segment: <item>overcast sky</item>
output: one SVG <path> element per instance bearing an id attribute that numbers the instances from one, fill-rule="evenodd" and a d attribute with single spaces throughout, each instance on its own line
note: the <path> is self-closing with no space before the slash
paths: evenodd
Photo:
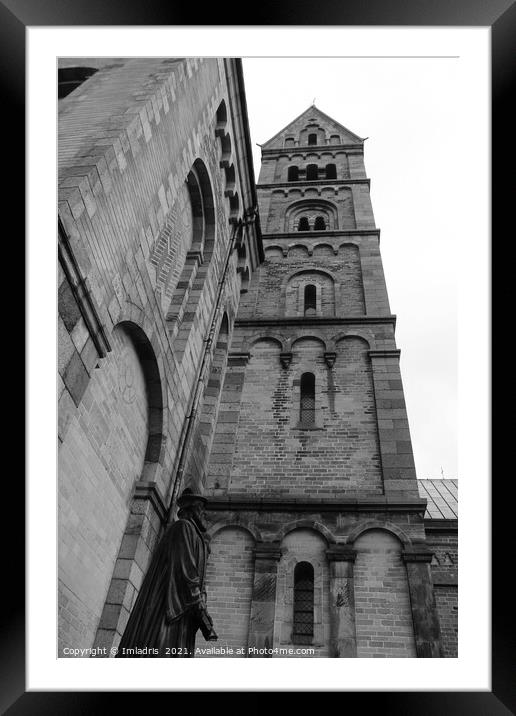
<path id="1" fill-rule="evenodd" d="M 243 58 L 244 75 L 256 177 L 258 181 L 261 149 L 255 143 L 263 144 L 315 101 L 317 107 L 361 137 L 365 138 L 365 167 L 371 182 L 371 195 L 376 224 L 381 230 L 380 246 L 392 312 L 397 315 L 396 340 L 401 352 L 401 368 L 418 478 L 457 477 L 457 249 L 461 223 L 454 188 L 467 169 L 457 148 L 460 126 L 457 60 L 452 58 Z"/>

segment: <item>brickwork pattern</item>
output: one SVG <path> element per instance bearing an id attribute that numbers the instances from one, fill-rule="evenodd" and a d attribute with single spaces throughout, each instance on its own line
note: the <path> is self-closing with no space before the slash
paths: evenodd
<path id="1" fill-rule="evenodd" d="M 229 491 L 258 494 L 321 496 L 336 496 L 359 490 L 361 494 L 381 494 L 382 490 L 372 384 L 367 361 L 367 346 L 359 339 L 347 338 L 339 344 L 339 359 L 333 371 L 326 366 L 320 341 L 304 338 L 297 341 L 293 347 L 293 358 L 289 371 L 281 370 L 278 358 L 279 348 L 271 341 L 259 341 L 253 346 L 251 359 L 247 367 L 239 414 L 233 415 L 238 424 Z M 300 376 L 308 371 L 316 375 L 316 415 L 315 430 L 300 425 Z"/>
<path id="2" fill-rule="evenodd" d="M 247 643 L 254 570 L 254 560 L 253 553 L 254 541 L 247 531 L 237 528 L 227 528 L 219 531 L 212 540 L 206 580 L 206 589 L 208 596 L 208 607 L 214 622 L 214 627 L 219 637 L 218 646 L 228 646 L 234 649 L 247 648 Z M 208 647 L 211 645 L 205 642 L 199 632 L 196 642 L 196 647 Z"/>
<path id="3" fill-rule="evenodd" d="M 127 505 L 134 483 L 141 475 L 147 447 L 149 428 L 149 413 L 145 380 L 138 356 L 130 339 L 122 329 L 118 328 L 112 334 L 113 350 L 102 362 L 102 368 L 94 372 L 65 436 L 59 452 L 58 508 L 59 512 L 59 563 L 62 585 L 71 584 L 78 603 L 76 609 L 88 604 L 88 631 L 80 629 L 81 639 L 92 638 L 91 630 L 92 614 L 99 618 L 125 521 Z M 67 603 L 71 604 L 70 589 L 65 588 Z"/>
<path id="4" fill-rule="evenodd" d="M 98 626 L 97 642 L 106 645 L 120 633 L 142 576 L 126 568 L 125 559 L 144 570 L 159 527 L 160 517 L 138 514 L 143 502 L 130 497 L 136 480 L 151 481 L 162 496 L 167 495 L 200 361 L 231 233 L 230 219 L 235 221 L 242 206 L 251 206 L 246 160 L 241 156 L 243 141 L 233 123 L 231 111 L 222 124 L 216 110 L 225 101 L 228 106 L 240 100 L 229 92 L 223 59 L 125 58 L 98 62 L 99 71 L 59 103 L 59 216 L 77 267 L 78 280 L 97 310 L 98 321 L 112 345 L 105 358 L 99 356 L 73 289 L 63 271 L 59 270 L 59 422 L 60 466 L 59 526 L 62 603 L 78 623 L 62 618 L 61 643 L 91 647 Z M 190 241 L 190 205 L 184 182 L 197 161 L 205 167 L 214 201 L 202 205 L 212 213 L 212 248 L 202 247 L 188 287 L 182 287 L 184 310 L 173 332 L 167 319 L 172 289 L 180 283 L 177 271 Z M 237 271 L 242 259 L 233 253 L 221 305 L 233 322 L 238 304 L 242 277 Z M 127 364 L 126 355 L 117 348 L 116 333 L 120 324 L 142 332 L 139 340 L 146 343 L 138 363 Z M 257 254 L 252 231 L 247 232 L 240 247 L 248 256 L 244 268 L 252 269 Z M 142 390 L 160 395 L 160 405 L 144 417 Z M 233 136 L 233 151 L 222 160 L 222 147 L 215 130 Z M 155 366 L 151 386 L 140 378 L 152 362 Z M 231 197 L 227 191 L 227 171 L 234 161 Z"/>
<path id="5" fill-rule="evenodd" d="M 281 543 L 282 555 L 278 568 L 275 619 L 275 630 L 274 647 L 284 647 L 303 648 L 309 645 L 296 643 L 292 636 L 294 601 L 294 569 L 298 562 L 309 562 L 314 570 L 314 605 L 313 622 L 314 630 L 313 641 L 309 646 L 314 649 L 314 654 L 308 655 L 308 657 L 328 657 L 329 631 L 329 572 L 325 551 L 327 547 L 326 541 L 316 531 L 305 529 L 291 531 Z M 306 655 L 292 655 L 299 658 L 307 658 Z"/>
<path id="6" fill-rule="evenodd" d="M 266 248 L 266 260 L 253 280 L 250 292 L 243 297 L 238 318 L 275 318 L 287 316 L 301 317 L 305 314 L 299 287 L 311 283 L 319 284 L 318 316 L 328 317 L 337 316 L 356 316 L 365 314 L 365 304 L 358 246 L 332 239 L 322 243 L 316 244 L 314 248 L 305 242 L 289 242 L 291 246 Z M 280 253 L 283 249 L 287 253 L 285 257 Z"/>
<path id="7" fill-rule="evenodd" d="M 438 584 L 434 585 L 434 591 L 440 624 L 442 649 L 444 657 L 453 658 L 458 657 L 458 591 L 456 586 Z"/>
<path id="8" fill-rule="evenodd" d="M 371 530 L 358 538 L 353 547 L 358 551 L 354 569 L 357 641 L 357 656 L 364 658 L 408 658 L 416 656 L 406 571 L 401 558 L 401 545 L 392 535 L 376 530 Z"/>

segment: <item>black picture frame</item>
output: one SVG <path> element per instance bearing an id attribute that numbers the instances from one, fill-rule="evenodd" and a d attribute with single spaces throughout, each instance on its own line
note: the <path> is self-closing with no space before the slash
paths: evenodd
<path id="1" fill-rule="evenodd" d="M 23 233 L 25 145 L 25 35 L 27 27 L 90 25 L 263 25 L 490 26 L 492 34 L 492 235 L 503 246 L 512 232 L 512 184 L 507 178 L 513 173 L 514 143 L 513 114 L 509 111 L 511 95 L 516 31 L 516 7 L 511 0 L 415 0 L 323 1 L 316 4 L 290 0 L 280 5 L 264 1 L 252 8 L 252 18 L 243 16 L 240 8 L 217 4 L 203 7 L 203 23 L 198 23 L 198 7 L 155 0 L 87 0 L 75 0 L 65 3 L 55 0 L 3 0 L 0 4 L 0 51 L 2 58 L 1 82 L 4 112 L 4 176 L 8 174 L 6 206 L 15 223 L 16 235 Z M 512 504 L 512 472 L 507 466 L 492 481 L 493 528 L 492 533 L 492 692 L 345 692 L 346 707 L 379 708 L 382 714 L 438 715 L 459 714 L 494 716 L 516 713 L 516 641 L 512 618 L 514 596 L 509 586 Z M 18 525 L 16 533 L 4 527 L 5 581 L 4 591 L 8 603 L 1 612 L 0 681 L 3 685 L 0 708 L 13 716 L 25 714 L 95 714 L 121 707 L 120 692 L 25 692 L 25 545 L 23 532 Z M 24 503 L 23 478 L 6 472 L 10 478 L 4 489 L 5 506 L 22 512 Z M 493 431 L 492 455 L 507 453 L 508 432 L 507 421 L 501 419 Z M 149 693 L 129 693 L 129 713 L 148 709 Z M 246 711 L 262 710 L 266 693 L 254 694 L 252 700 L 245 692 Z M 504 368 L 493 359 L 493 396 L 501 387 Z M 209 694 L 195 693 L 195 712 L 210 698 L 228 694 Z M 493 284 L 504 282 L 502 266 L 493 264 Z M 493 331 L 502 323 L 498 311 L 493 311 Z M 310 705 L 313 696 L 321 698 L 320 694 L 303 694 L 303 700 Z"/>

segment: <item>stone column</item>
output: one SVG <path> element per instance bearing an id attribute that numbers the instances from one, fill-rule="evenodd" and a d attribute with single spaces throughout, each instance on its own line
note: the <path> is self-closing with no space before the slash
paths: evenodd
<path id="1" fill-rule="evenodd" d="M 392 499 L 419 502 L 424 506 L 424 500 L 419 496 L 410 434 L 399 365 L 400 350 L 395 349 L 388 350 L 369 350 L 371 360 L 377 417 L 385 496 Z"/>
<path id="2" fill-rule="evenodd" d="M 346 545 L 334 545 L 325 552 L 330 564 L 330 657 L 337 658 L 351 658 L 356 657 L 356 638 L 353 567 L 357 552 Z"/>
<path id="3" fill-rule="evenodd" d="M 257 544 L 254 550 L 255 560 L 254 580 L 252 598 L 249 629 L 248 648 L 272 648 L 273 644 L 277 575 L 278 563 L 281 557 L 281 550 L 279 544 L 275 542 L 269 543 L 262 542 Z M 249 658 L 256 657 L 262 658 L 272 655 L 248 652 Z"/>
<path id="4" fill-rule="evenodd" d="M 417 657 L 422 658 L 438 658 L 442 656 L 441 650 L 440 629 L 437 613 L 430 570 L 430 563 L 433 555 L 426 547 L 422 546 L 403 550 L 402 557 L 406 565 Z"/>

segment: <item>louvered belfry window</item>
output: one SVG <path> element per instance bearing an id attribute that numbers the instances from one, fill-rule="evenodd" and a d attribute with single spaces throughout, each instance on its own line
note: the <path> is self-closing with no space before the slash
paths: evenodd
<path id="1" fill-rule="evenodd" d="M 314 625 L 314 573 L 313 566 L 307 562 L 299 562 L 294 569 L 294 606 L 292 639 L 294 643 L 307 644 L 311 644 L 313 639 Z"/>
<path id="2" fill-rule="evenodd" d="M 300 391 L 300 423 L 306 427 L 315 425 L 315 376 L 311 373 L 305 373 L 301 376 Z"/>

